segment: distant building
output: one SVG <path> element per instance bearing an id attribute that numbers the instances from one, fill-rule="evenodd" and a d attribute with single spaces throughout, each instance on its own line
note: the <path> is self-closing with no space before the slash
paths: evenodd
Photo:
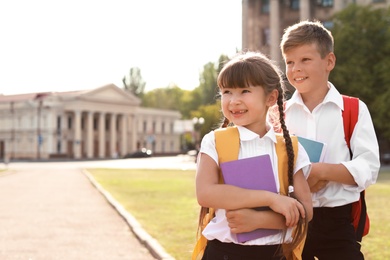
<path id="1" fill-rule="evenodd" d="M 331 28 L 333 25 L 331 18 L 335 13 L 345 8 L 352 3 L 363 5 L 367 5 L 371 4 L 381 8 L 390 6 L 390 0 L 242 0 L 242 50 L 260 51 L 268 55 L 272 59 L 279 62 L 283 66 L 279 45 L 284 29 L 293 24 L 302 20 L 309 20 L 316 19 L 322 22 L 326 28 Z"/>
<path id="2" fill-rule="evenodd" d="M 56 92 L 34 93 L 15 95 L 0 95 L 0 158 L 9 159 L 39 159 L 62 158 L 89 159 L 121 157 L 126 154 L 134 152 L 144 147 L 153 151 L 154 154 L 174 154 L 180 152 L 180 133 L 174 132 L 175 122 L 182 117 L 178 111 L 144 108 L 140 107 L 140 100 L 135 96 L 114 85 L 108 85 L 91 90 L 63 92 Z"/>

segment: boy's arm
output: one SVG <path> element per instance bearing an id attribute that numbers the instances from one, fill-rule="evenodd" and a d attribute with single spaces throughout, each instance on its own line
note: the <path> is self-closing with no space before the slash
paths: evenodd
<path id="1" fill-rule="evenodd" d="M 360 191 L 365 189 L 376 181 L 380 165 L 378 144 L 370 114 L 365 104 L 361 101 L 359 101 L 359 115 L 358 120 L 351 138 L 351 148 L 353 156 L 352 160 L 343 162 L 339 164 L 319 163 L 314 163 L 308 180 L 311 191 L 315 192 L 323 188 L 327 182 L 332 181 L 344 184 L 346 189 L 357 189 Z"/>
<path id="2" fill-rule="evenodd" d="M 348 185 L 357 185 L 354 179 L 348 170 L 343 164 L 317 163 L 312 163 L 312 167 L 308 179 L 307 179 L 311 192 L 317 192 L 325 187 L 328 182 L 331 181 L 341 183 Z"/>

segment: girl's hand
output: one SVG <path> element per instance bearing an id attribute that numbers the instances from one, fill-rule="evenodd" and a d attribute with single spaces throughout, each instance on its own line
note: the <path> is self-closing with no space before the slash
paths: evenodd
<path id="1" fill-rule="evenodd" d="M 226 218 L 228 222 L 228 225 L 232 233 L 236 233 L 249 232 L 259 228 L 257 225 L 258 224 L 260 220 L 256 213 L 257 213 L 255 210 L 251 209 L 239 209 L 237 210 L 227 210 L 226 213 Z"/>
<path id="2" fill-rule="evenodd" d="M 284 216 L 286 220 L 286 225 L 287 227 L 291 227 L 295 226 L 298 222 L 299 221 L 299 217 L 305 218 L 305 211 L 303 206 L 300 202 L 295 199 L 291 197 L 286 196 L 277 194 L 275 194 L 269 206 L 272 210 Z"/>

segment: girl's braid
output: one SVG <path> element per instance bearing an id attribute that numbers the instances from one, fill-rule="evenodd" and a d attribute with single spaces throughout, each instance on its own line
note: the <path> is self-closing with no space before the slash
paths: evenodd
<path id="1" fill-rule="evenodd" d="M 283 136 L 285 140 L 286 147 L 288 159 L 288 178 L 289 186 L 293 187 L 294 185 L 293 181 L 294 161 L 294 152 L 292 143 L 290 135 L 285 123 L 284 116 L 285 118 L 284 109 L 284 101 L 281 87 L 280 86 L 278 90 L 279 92 L 277 103 L 279 112 L 279 116 L 280 126 L 281 127 L 283 132 Z M 289 195 L 291 191 L 292 192 L 289 187 Z"/>
<path id="2" fill-rule="evenodd" d="M 222 122 L 221 128 L 226 128 L 228 126 L 230 122 L 228 118 L 224 117 L 223 124 Z"/>

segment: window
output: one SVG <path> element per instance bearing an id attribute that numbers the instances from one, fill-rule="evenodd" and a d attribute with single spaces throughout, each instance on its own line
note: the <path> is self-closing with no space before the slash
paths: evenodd
<path id="1" fill-rule="evenodd" d="M 72 117 L 70 116 L 68 116 L 68 129 L 72 129 Z"/>
<path id="2" fill-rule="evenodd" d="M 317 0 L 317 4 L 320 6 L 325 7 L 332 7 L 334 2 L 332 1 L 334 0 Z"/>
<path id="3" fill-rule="evenodd" d="M 270 35 L 270 29 L 268 28 L 264 28 L 263 30 L 262 28 L 263 40 L 263 45 L 266 46 L 270 46 L 271 42 Z"/>
<path id="4" fill-rule="evenodd" d="M 330 30 L 333 28 L 334 24 L 332 21 L 326 21 L 322 22 L 325 28 L 329 29 Z"/>
<path id="5" fill-rule="evenodd" d="M 261 3 L 261 13 L 266 14 L 268 14 L 270 11 L 270 4 L 269 0 L 262 0 Z"/>
<path id="6" fill-rule="evenodd" d="M 61 134 L 61 124 L 62 120 L 61 122 L 61 116 L 57 116 L 57 134 Z"/>
<path id="7" fill-rule="evenodd" d="M 96 130 L 98 129 L 98 123 L 97 118 L 94 117 L 93 120 L 93 129 Z"/>
<path id="8" fill-rule="evenodd" d="M 143 124 L 143 132 L 146 133 L 147 131 L 147 121 L 144 121 Z"/>
<path id="9" fill-rule="evenodd" d="M 301 1 L 297 0 L 290 0 L 290 9 L 295 10 L 299 10 L 300 6 L 299 2 Z"/>

